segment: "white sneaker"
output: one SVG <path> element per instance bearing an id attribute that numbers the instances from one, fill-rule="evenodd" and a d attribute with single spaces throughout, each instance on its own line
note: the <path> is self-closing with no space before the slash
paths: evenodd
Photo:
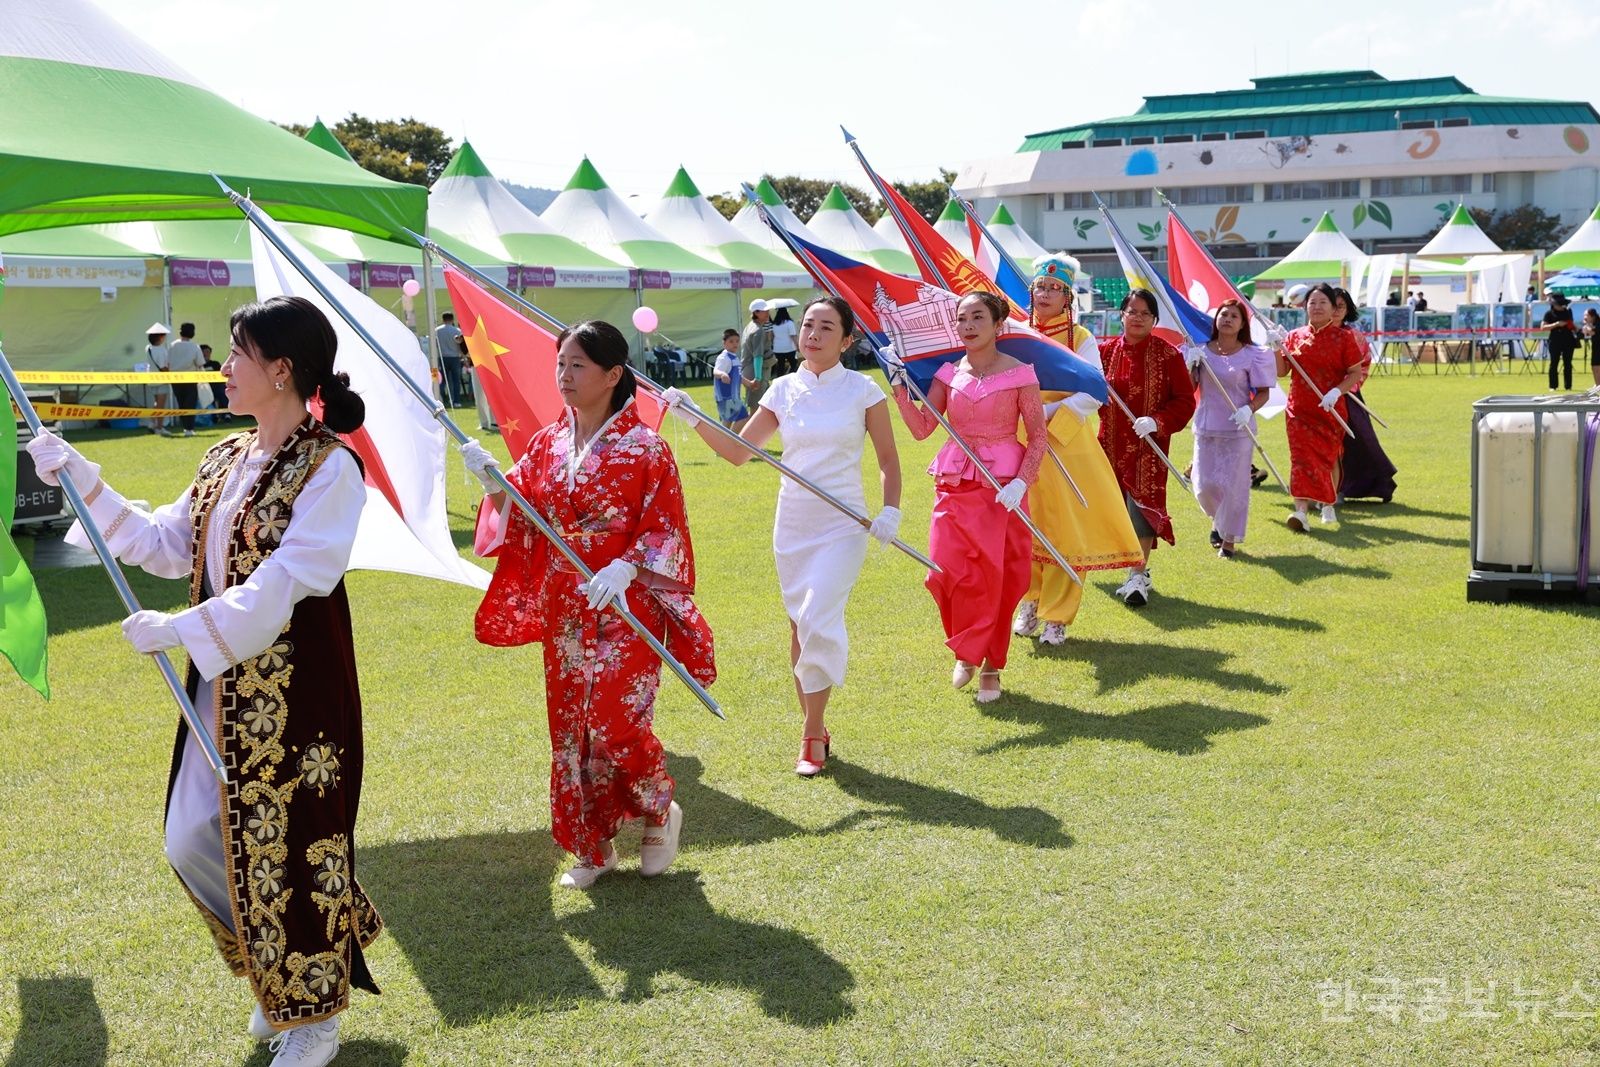
<path id="1" fill-rule="evenodd" d="M 562 875 L 559 883 L 563 888 L 588 889 L 603 875 L 616 868 L 618 861 L 617 852 L 613 846 L 608 845 L 605 860 L 598 867 L 587 863 L 579 863 Z"/>
<path id="2" fill-rule="evenodd" d="M 1302 510 L 1295 510 L 1287 520 L 1287 524 L 1290 529 L 1297 532 L 1309 532 L 1310 528 L 1309 523 L 1309 517 L 1306 511 Z"/>
<path id="3" fill-rule="evenodd" d="M 1125 604 L 1135 608 L 1144 606 L 1153 594 L 1153 585 L 1147 571 L 1134 571 L 1119 592 Z"/>
<path id="4" fill-rule="evenodd" d="M 1336 524 L 1338 521 L 1336 512 L 1334 506 L 1330 505 L 1324 505 L 1321 510 L 1320 521 L 1324 524 Z"/>
<path id="5" fill-rule="evenodd" d="M 254 1008 L 248 1026 L 248 1034 L 258 1042 L 264 1042 L 273 1039 L 278 1033 L 266 1019 L 261 1007 L 258 1002 Z"/>
<path id="6" fill-rule="evenodd" d="M 1039 627 L 1038 603 L 1034 601 L 1023 601 L 1015 617 L 1012 633 L 1019 636 L 1031 636 L 1037 632 Z"/>
<path id="7" fill-rule="evenodd" d="M 339 1048 L 339 1017 L 335 1017 L 322 1022 L 307 1024 L 279 1032 L 268 1047 L 275 1053 L 270 1067 L 323 1067 L 333 1059 Z"/>
<path id="8" fill-rule="evenodd" d="M 182 432 L 182 436 L 186 438 L 192 438 L 196 436 L 195 432 L 190 429 L 186 429 Z"/>
<path id="9" fill-rule="evenodd" d="M 1045 625 L 1040 641 L 1044 644 L 1058 646 L 1066 643 L 1068 634 L 1066 624 L 1051 622 Z"/>
<path id="10" fill-rule="evenodd" d="M 661 874 L 671 865 L 677 853 L 683 820 L 682 810 L 674 800 L 669 807 L 668 822 L 663 826 L 646 826 L 640 852 L 640 871 L 642 876 L 651 877 Z"/>

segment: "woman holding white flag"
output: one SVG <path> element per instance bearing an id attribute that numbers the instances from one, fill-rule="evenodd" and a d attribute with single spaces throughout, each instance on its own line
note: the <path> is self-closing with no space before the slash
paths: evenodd
<path id="1" fill-rule="evenodd" d="M 191 486 L 177 501 L 152 513 L 133 506 L 99 480 L 99 469 L 54 435 L 42 434 L 28 445 L 41 476 L 50 480 L 63 468 L 86 493 L 89 516 L 117 558 L 163 578 L 189 577 L 191 607 L 175 614 L 140 610 L 122 623 L 123 634 L 141 654 L 183 648 L 190 658 L 189 687 L 199 719 L 216 725 L 213 739 L 230 774 L 221 792 L 194 738 L 180 721 L 169 778 L 166 812 L 166 853 L 234 975 L 248 978 L 257 1002 L 248 1032 L 273 1043 L 275 1067 L 326 1064 L 338 1050 L 339 1013 L 348 1006 L 352 986 L 377 993 L 362 951 L 381 932 L 381 920 L 356 880 L 355 828 L 363 765 L 361 707 L 344 574 L 366 496 L 359 460 L 337 437 L 362 426 L 365 405 L 333 367 L 338 338 L 324 314 L 302 297 L 280 297 L 242 307 L 231 316 L 232 350 L 222 369 L 231 412 L 255 417 L 257 428 L 230 436 L 208 451 Z M 321 401 L 321 422 L 306 411 L 313 397 Z M 76 525 L 67 540 L 80 546 L 88 540 Z"/>
<path id="2" fill-rule="evenodd" d="M 867 512 L 860 465 L 866 439 L 871 439 L 879 469 L 883 506 L 868 531 L 787 477 L 780 486 L 772 547 L 791 631 L 791 666 L 804 723 L 796 773 L 809 778 L 823 770 L 832 742 L 824 717 L 832 689 L 844 682 L 848 648 L 845 605 L 865 558 L 869 536 L 886 545 L 896 537 L 900 521 L 901 472 L 885 394 L 869 377 L 841 366 L 842 355 L 854 344 L 855 318 L 848 304 L 838 297 L 820 296 L 805 307 L 797 341 L 802 362 L 796 372 L 776 378 L 740 435 L 752 445 L 764 446 L 775 433 L 782 435 L 785 464 L 859 513 Z M 737 466 L 749 461 L 751 452 L 707 427 L 683 405 L 687 394 L 670 388 L 662 395 L 673 415 L 689 423 L 718 455 Z"/>

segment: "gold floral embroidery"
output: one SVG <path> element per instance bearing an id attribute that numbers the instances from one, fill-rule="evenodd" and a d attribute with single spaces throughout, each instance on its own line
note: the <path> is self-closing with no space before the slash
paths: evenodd
<path id="1" fill-rule="evenodd" d="M 339 751 L 335 745 L 319 741 L 307 747 L 299 762 L 299 768 L 303 781 L 307 786 L 316 788 L 319 797 L 324 795 L 326 789 L 338 785 L 340 765 Z"/>
<path id="2" fill-rule="evenodd" d="M 307 861 L 314 869 L 314 880 L 319 888 L 311 893 L 311 899 L 326 916 L 326 933 L 329 940 L 342 949 L 350 932 L 350 911 L 353 901 L 348 854 L 348 841 L 345 835 L 340 834 L 316 842 L 307 849 Z"/>

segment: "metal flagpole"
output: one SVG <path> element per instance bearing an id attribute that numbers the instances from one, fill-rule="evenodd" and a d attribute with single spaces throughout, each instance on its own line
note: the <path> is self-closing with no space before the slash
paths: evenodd
<path id="1" fill-rule="evenodd" d="M 214 179 L 233 203 L 239 208 L 262 235 L 289 260 L 379 358 L 459 445 L 470 439 L 449 417 L 442 405 L 413 381 L 339 299 L 263 220 L 259 210 L 249 199 L 235 192 L 213 173 Z M 485 486 L 506 493 L 517 506 L 585 582 L 593 578 L 593 572 L 523 495 L 509 481 L 497 466 L 492 465 L 484 471 Z M 626 608 L 624 595 L 615 599 L 610 605 L 713 714 L 720 718 L 726 717 L 713 698 L 668 651 L 658 638 Z"/>
<path id="2" fill-rule="evenodd" d="M 1289 492 L 1288 487 L 1267 454 L 1256 433 L 1247 423 L 1240 427 L 1248 434 L 1269 470 L 1285 492 Z M 1206 370 L 1221 395 L 1226 398 L 1228 394 L 1221 380 L 1202 353 L 1200 363 Z"/>
<path id="3" fill-rule="evenodd" d="M 907 373 L 906 378 L 907 387 L 924 405 L 925 410 L 929 412 L 976 467 L 990 485 L 998 491 L 1002 486 L 968 444 L 954 429 L 942 413 L 928 403 L 927 397 Z M 741 187 L 746 198 L 757 207 L 758 216 L 780 239 L 803 266 L 811 262 L 806 254 L 796 245 L 792 236 L 774 219 L 751 187 L 746 182 Z M 1033 535 L 1075 583 L 1082 585 L 1082 579 L 1038 527 L 1027 513 L 1019 508 L 1016 512 Z M 824 277 L 813 271 L 814 280 L 839 299 L 846 299 Z M 888 367 L 888 361 L 874 343 L 875 354 L 882 364 Z"/>
<path id="4" fill-rule="evenodd" d="M 729 440 L 736 442 L 754 457 L 762 460 L 865 528 L 870 528 L 871 521 L 771 455 L 766 450 L 754 445 L 691 403 L 686 403 L 687 410 Z M 549 324 L 559 331 L 566 325 L 524 298 L 418 234 L 407 231 L 423 247 L 513 302 L 519 307 Z M 911 558 L 932 570 L 940 570 L 930 559 L 897 538 L 889 543 Z M 635 378 L 659 396 L 665 389 L 641 371 L 634 370 Z"/>
<path id="5" fill-rule="evenodd" d="M 124 608 L 130 615 L 142 609 L 89 511 L 81 491 L 63 468 L 58 474 L 60 487 L 89 539 Z M 223 760 L 212 739 L 208 726 L 200 722 L 183 683 L 165 652 L 151 653 L 185 722 L 199 744 L 216 780 L 224 786 L 229 782 Z M 38 435 L 44 427 L 4 354 L 0 350 L 0 376 L 32 433 Z"/>

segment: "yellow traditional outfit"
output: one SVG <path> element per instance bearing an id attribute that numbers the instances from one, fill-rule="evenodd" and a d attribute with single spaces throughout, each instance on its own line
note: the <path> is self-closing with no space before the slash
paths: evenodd
<path id="1" fill-rule="evenodd" d="M 1078 572 L 1126 568 L 1142 562 L 1143 556 L 1114 474 L 1089 422 L 1064 404 L 1055 409 L 1048 423 L 1049 447 L 1075 481 L 1087 504 L 1081 503 L 1053 461 L 1047 459 L 1028 495 L 1030 514 L 1041 531 Z M 1033 549 L 1031 584 L 1016 625 L 1018 633 L 1031 633 L 1040 621 L 1065 627 L 1074 621 L 1082 599 L 1082 587 L 1073 581 L 1036 540 Z M 1045 322 L 1034 321 L 1035 328 L 1069 346 L 1078 356 L 1099 365 L 1098 346 L 1091 332 L 1074 321 L 1071 312 L 1071 275 L 1065 278 L 1069 288 L 1067 312 Z M 1053 258 L 1039 261 L 1036 278 L 1065 275 Z M 1046 406 L 1072 394 L 1047 390 L 1040 395 Z"/>

